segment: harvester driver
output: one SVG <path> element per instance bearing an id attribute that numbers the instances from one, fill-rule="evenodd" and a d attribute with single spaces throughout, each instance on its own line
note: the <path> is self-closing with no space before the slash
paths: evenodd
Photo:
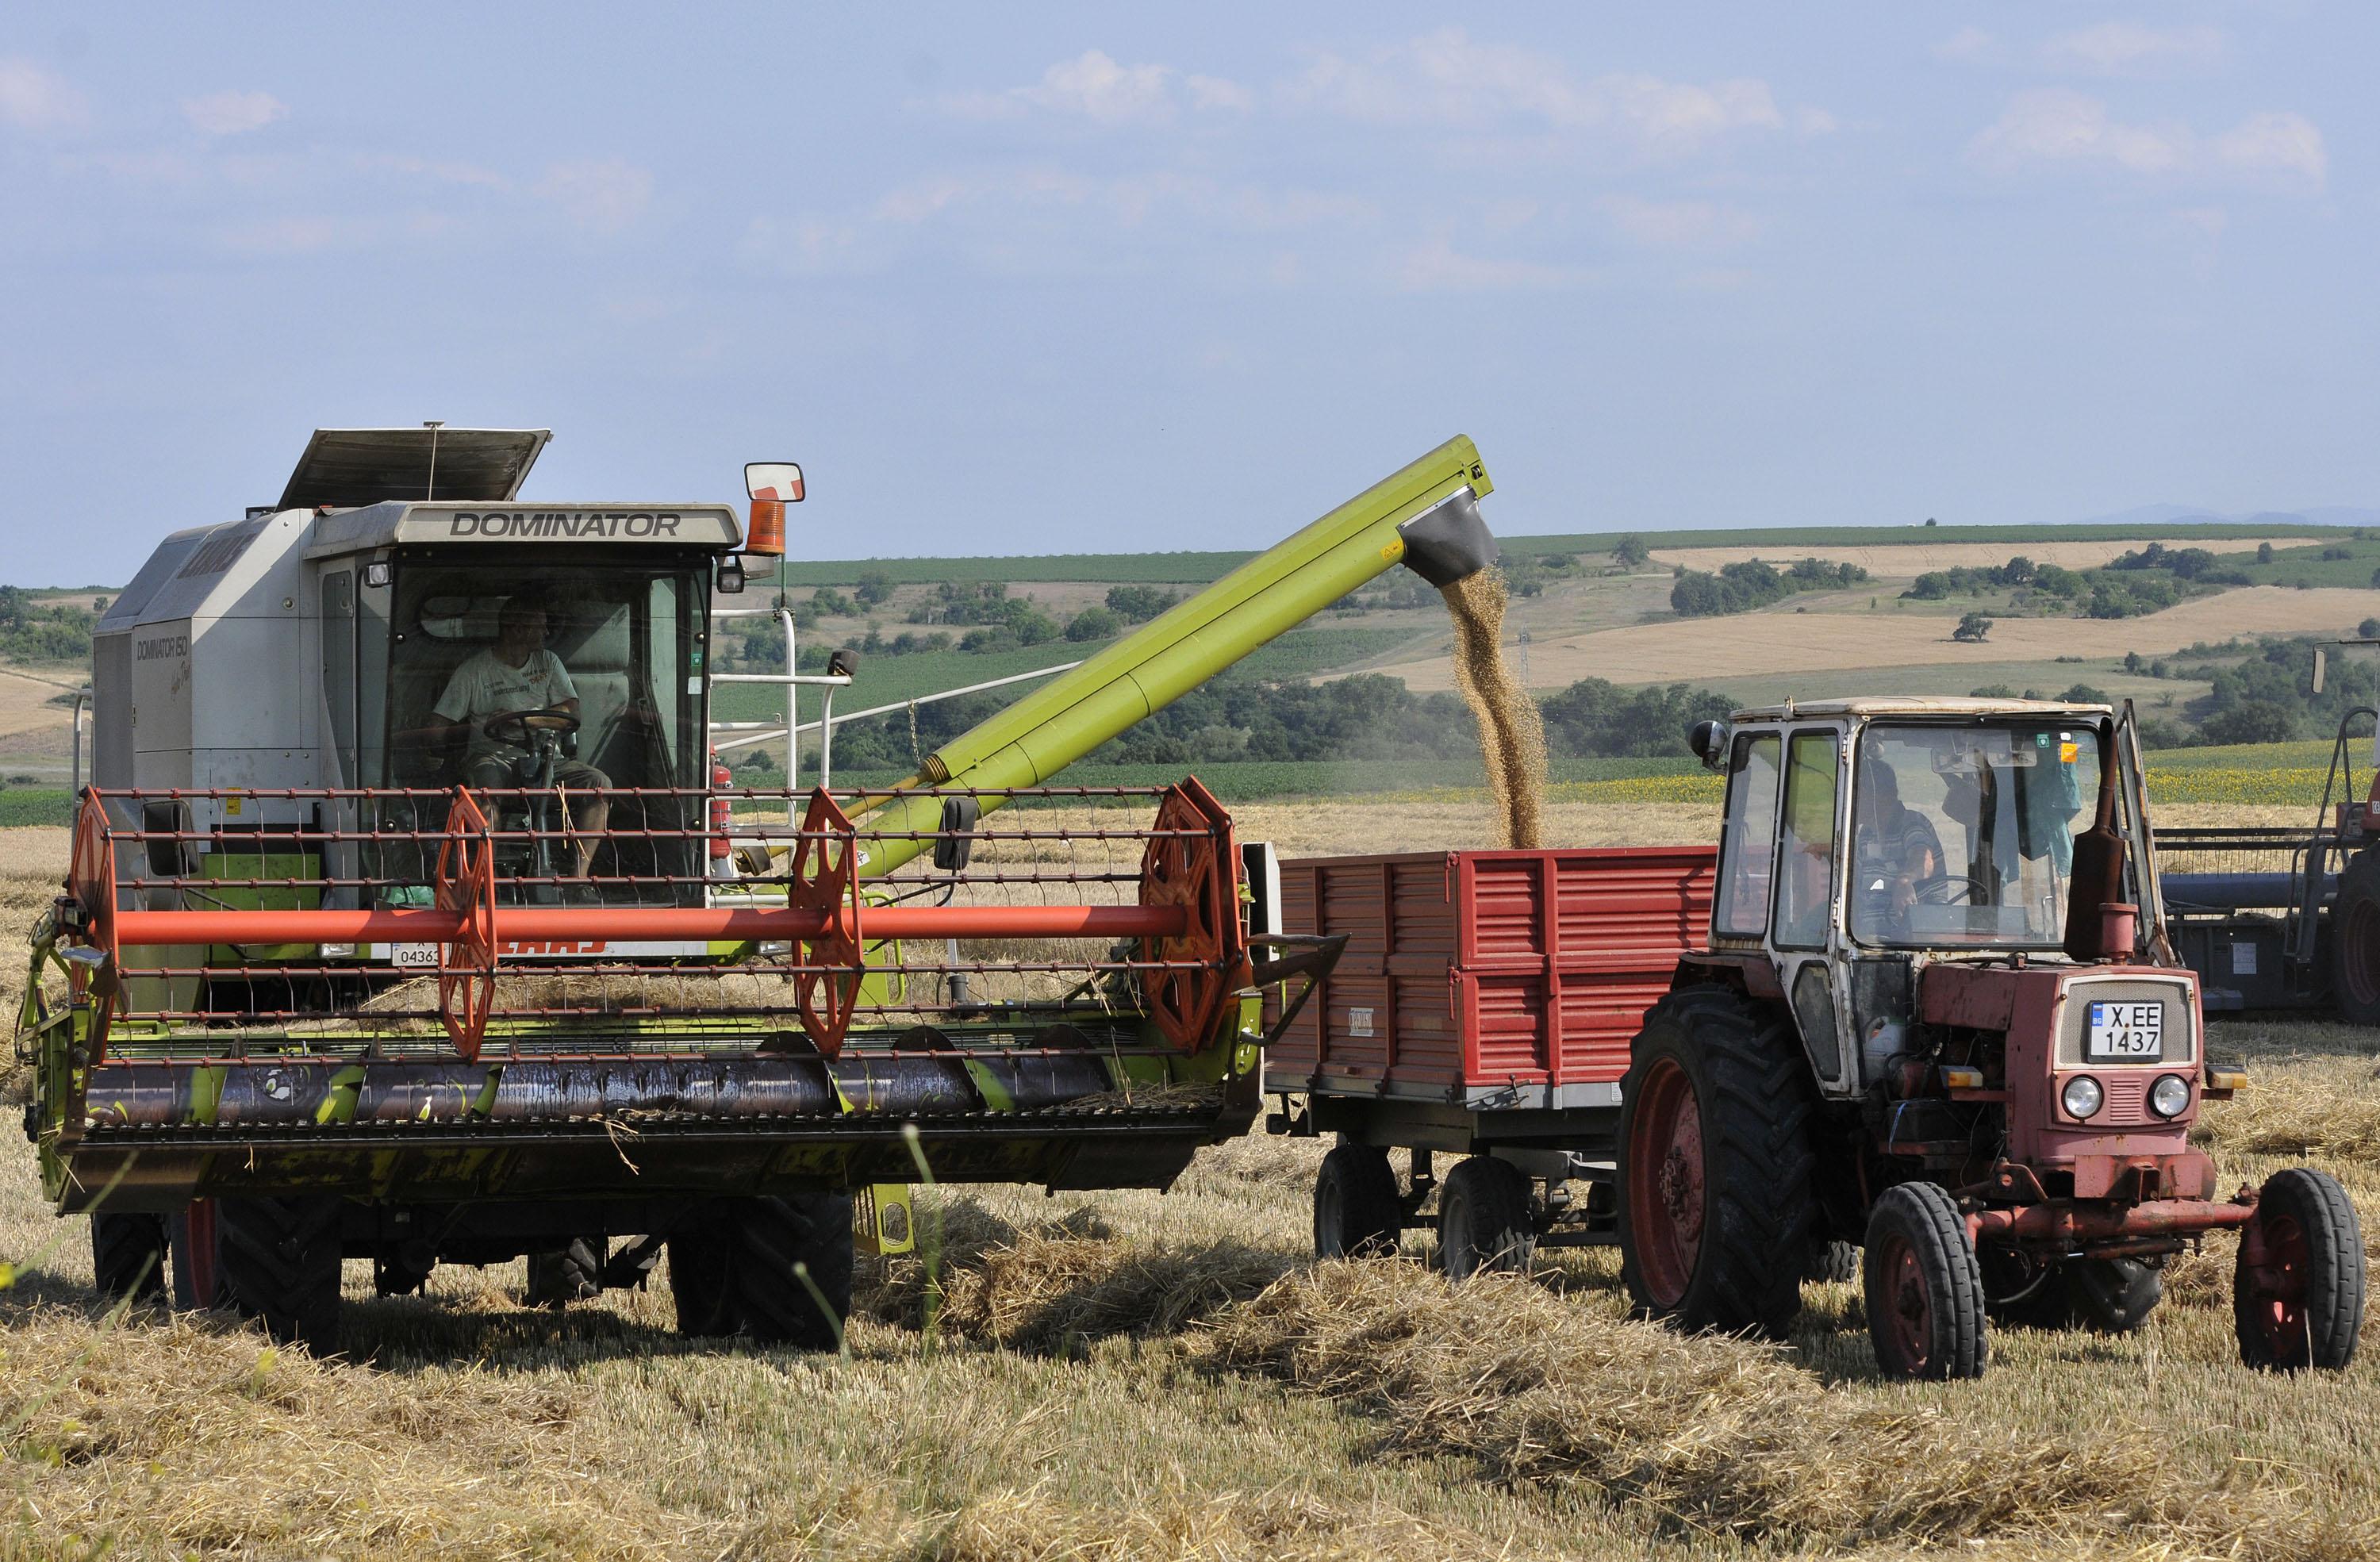
<path id="1" fill-rule="evenodd" d="M 575 730 L 580 700 L 562 659 L 545 648 L 549 615 L 542 600 L 516 594 L 500 610 L 496 642 L 459 664 L 431 711 L 444 733 L 464 726 L 470 731 L 464 769 L 465 782 L 475 790 L 551 785 L 561 794 L 572 823 L 572 878 L 588 878 L 596 844 L 607 824 L 609 805 L 601 791 L 612 784 L 606 773 L 577 758 L 553 754 L 552 775 L 543 775 L 540 758 L 518 742 L 539 726 L 538 717 L 567 718 L 567 730 Z M 549 732 L 564 723 L 546 723 Z"/>

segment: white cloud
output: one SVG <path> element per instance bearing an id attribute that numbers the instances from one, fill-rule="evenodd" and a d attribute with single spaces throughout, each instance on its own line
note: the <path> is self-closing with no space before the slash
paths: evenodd
<path id="1" fill-rule="evenodd" d="M 1594 280 L 1594 273 L 1584 269 L 1516 260 L 1486 258 L 1455 251 L 1447 236 L 1441 235 L 1407 252 L 1395 265 L 1395 284 L 1404 291 L 1420 292 L 1545 291 L 1576 286 Z"/>
<path id="2" fill-rule="evenodd" d="M 1008 118 L 1035 110 L 1086 118 L 1102 125 L 1164 122 L 1172 118 L 1184 105 L 1200 112 L 1243 112 L 1253 106 L 1254 95 L 1247 88 L 1224 79 L 1180 72 L 1162 64 L 1123 65 L 1099 49 L 1089 49 L 1079 56 L 1050 66 L 1037 84 L 999 92 L 961 94 L 942 100 L 946 110 L 973 118 Z"/>
<path id="3" fill-rule="evenodd" d="M 269 92 L 228 91 L 181 101 L 181 111 L 191 125 L 209 136 L 230 136 L 252 132 L 286 116 L 287 106 Z"/>
<path id="4" fill-rule="evenodd" d="M 1976 137 L 1970 149 L 1980 164 L 1996 172 L 2012 172 L 2029 163 L 2097 163 L 2116 166 L 2135 174 L 2165 174 L 2181 171 L 2192 158 L 2192 138 L 2188 127 L 2177 124 L 2155 126 L 2123 124 L 2113 120 L 2105 102 L 2067 89 L 2038 89 L 2015 94 L 1998 120 Z"/>
<path id="5" fill-rule="evenodd" d="M 2219 237 L 2228 226 L 2228 212 L 2219 205 L 2175 209 L 2171 215 L 2176 222 L 2186 229 L 2209 238 Z"/>
<path id="6" fill-rule="evenodd" d="M 1666 247 L 1721 248 L 1751 240 L 1761 231 L 1760 220 L 1750 212 L 1707 201 L 1658 202 L 1618 194 L 1601 201 L 1602 208 L 1623 235 L 1640 243 Z"/>
<path id="7" fill-rule="evenodd" d="M 0 121 L 26 129 L 49 130 L 67 128 L 83 123 L 88 114 L 82 96 L 64 79 L 22 57 L 0 56 Z"/>
<path id="8" fill-rule="evenodd" d="M 1937 58 L 1960 63 L 1984 63 L 1997 58 L 2000 52 L 1998 43 L 1992 34 L 1976 26 L 1967 25 L 1961 28 L 1949 37 L 1934 46 L 1932 52 Z"/>
<path id="9" fill-rule="evenodd" d="M 2321 130 L 2303 115 L 2283 112 L 2259 113 L 2206 140 L 2183 123 L 2129 124 L 2114 119 L 2104 101 L 2066 89 L 2040 89 L 2016 93 L 1998 120 L 1973 138 L 1969 153 L 1979 167 L 2005 176 L 2044 163 L 2092 167 L 2157 178 L 2221 178 L 2289 189 L 2320 189 L 2326 177 L 2326 155 Z"/>
<path id="10" fill-rule="evenodd" d="M 650 171 L 618 159 L 565 162 L 552 165 L 534 191 L 582 227 L 600 233 L 616 233 L 634 224 L 650 201 L 654 181 Z"/>
<path id="11" fill-rule="evenodd" d="M 2096 76 L 2139 76 L 2200 70 L 2219 62 L 2228 45 L 2224 33 L 2214 26 L 2197 25 L 2161 29 L 2126 21 L 2108 21 L 2056 36 L 2043 45 L 2043 59 L 2051 68 Z"/>
<path id="12" fill-rule="evenodd" d="M 1485 126 L 1515 119 L 1534 120 L 1559 130 L 1602 133 L 1656 157 L 1689 154 L 1734 131 L 1782 129 L 1787 122 L 1767 85 L 1756 79 L 1725 79 L 1704 84 L 1673 82 L 1645 74 L 1609 74 L 1581 81 L 1558 57 L 1516 46 L 1475 42 L 1461 29 L 1448 29 L 1354 59 L 1331 54 L 1319 56 L 1284 94 L 1293 103 L 1365 122 Z"/>
<path id="13" fill-rule="evenodd" d="M 2319 189 L 2326 181 L 2326 153 L 2323 136 L 2317 127 L 2301 115 L 2284 111 L 2255 114 L 2211 141 L 2208 148 L 2216 166 L 2228 172 L 2252 176 L 2265 176 L 2306 182 Z"/>

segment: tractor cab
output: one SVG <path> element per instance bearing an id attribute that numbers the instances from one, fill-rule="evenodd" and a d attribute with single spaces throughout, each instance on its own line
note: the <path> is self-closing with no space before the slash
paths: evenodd
<path id="1" fill-rule="evenodd" d="M 1754 987 L 1783 995 L 1793 1012 L 1821 1093 L 1849 1099 L 1900 1084 L 1897 1070 L 1927 987 L 1965 978 L 1928 975 L 1937 966 L 2047 969 L 2058 983 L 2144 959 L 2154 965 L 2163 935 L 2150 872 L 2137 754 L 2129 731 L 2107 707 L 1969 699 L 1869 698 L 1755 709 L 1696 728 L 1692 740 L 1706 764 L 1727 774 L 1728 789 L 1708 958 Z M 2186 973 L 2119 978 L 2155 987 L 2174 1058 L 2193 1058 L 2196 991 Z"/>

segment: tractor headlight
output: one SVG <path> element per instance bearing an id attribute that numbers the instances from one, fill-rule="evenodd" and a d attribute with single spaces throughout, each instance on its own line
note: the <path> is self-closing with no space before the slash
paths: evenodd
<path id="1" fill-rule="evenodd" d="M 2167 1074 L 2158 1078 L 2151 1087 L 2147 1098 L 2151 1108 L 2163 1118 L 2171 1119 L 2179 1116 L 2190 1107 L 2191 1096 L 2189 1084 L 2182 1077 L 2175 1074 Z"/>
<path id="2" fill-rule="evenodd" d="M 2061 1103 L 2068 1115 L 2078 1120 L 2087 1120 L 2098 1111 L 2104 1104 L 2105 1093 L 2099 1082 L 2086 1074 L 2070 1079 L 2061 1091 Z"/>

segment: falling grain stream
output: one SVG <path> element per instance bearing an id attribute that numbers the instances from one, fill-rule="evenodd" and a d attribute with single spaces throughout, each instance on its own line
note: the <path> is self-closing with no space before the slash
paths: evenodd
<path id="1" fill-rule="evenodd" d="M 1513 848 L 1541 845 L 1541 812 L 1545 790 L 1547 760 L 1541 716 L 1536 703 L 1511 672 L 1502 655 L 1501 633 L 1508 595 L 1500 570 L 1490 567 L 1440 589 L 1457 630 L 1453 661 L 1458 690 L 1476 719 L 1489 789 L 1498 809 L 1500 843 Z"/>

